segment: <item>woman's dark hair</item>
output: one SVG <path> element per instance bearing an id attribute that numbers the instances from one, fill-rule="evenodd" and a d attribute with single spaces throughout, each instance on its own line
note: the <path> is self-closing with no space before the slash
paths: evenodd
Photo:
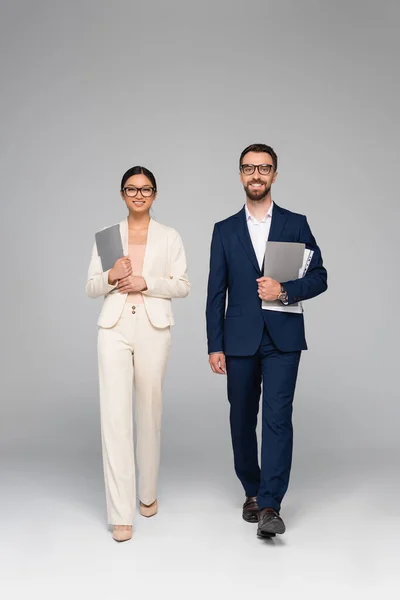
<path id="1" fill-rule="evenodd" d="M 135 166 L 126 171 L 122 178 L 121 185 L 121 192 L 125 186 L 126 181 L 131 177 L 135 175 L 142 174 L 146 176 L 150 180 L 155 193 L 157 190 L 157 186 L 155 177 L 152 172 L 145 167 L 139 166 Z"/>
<path id="2" fill-rule="evenodd" d="M 277 171 L 277 167 L 278 159 L 277 155 L 273 149 L 273 148 L 269 146 L 264 144 L 259 143 L 257 144 L 253 144 L 249 146 L 243 150 L 240 156 L 239 167 L 241 167 L 243 158 L 248 152 L 265 153 L 269 154 L 272 159 L 275 171 Z"/>

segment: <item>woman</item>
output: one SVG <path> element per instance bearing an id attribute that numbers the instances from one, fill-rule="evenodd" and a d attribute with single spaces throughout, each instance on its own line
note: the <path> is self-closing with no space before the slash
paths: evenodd
<path id="1" fill-rule="evenodd" d="M 134 373 L 136 427 L 137 431 L 136 451 L 140 513 L 147 517 L 155 515 L 158 508 L 156 490 L 160 451 L 160 435 L 162 404 L 162 384 L 166 369 L 171 342 L 170 327 L 174 322 L 171 306 L 171 298 L 186 297 L 189 292 L 186 258 L 182 240 L 176 231 L 155 221 L 148 213 L 158 193 L 154 175 L 144 167 L 137 166 L 128 170 L 122 178 L 120 194 L 129 211 L 128 217 L 120 223 L 121 238 L 125 256 L 117 260 L 111 270 L 103 271 L 95 242 L 85 291 L 92 298 L 105 297 L 99 318 L 98 345 L 102 447 L 108 518 L 108 522 L 113 525 L 113 538 L 117 541 L 125 541 L 131 538 L 136 501 L 136 486 L 132 423 L 132 394 Z"/>

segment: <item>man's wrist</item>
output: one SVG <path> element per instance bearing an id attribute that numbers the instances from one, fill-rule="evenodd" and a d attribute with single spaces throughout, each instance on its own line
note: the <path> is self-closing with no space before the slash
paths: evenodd
<path id="1" fill-rule="evenodd" d="M 281 301 L 283 304 L 287 304 L 288 302 L 288 293 L 287 291 L 281 283 L 280 286 L 280 291 L 277 297 L 277 299 Z"/>

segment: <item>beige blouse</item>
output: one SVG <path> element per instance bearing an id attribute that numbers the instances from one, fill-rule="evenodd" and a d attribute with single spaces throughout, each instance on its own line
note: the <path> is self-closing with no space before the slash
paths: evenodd
<path id="1" fill-rule="evenodd" d="M 128 243 L 128 251 L 131 262 L 133 273 L 131 273 L 135 276 L 142 276 L 143 265 L 146 247 L 146 244 L 137 245 L 139 244 Z M 143 304 L 143 297 L 141 292 L 134 293 L 129 293 L 127 298 L 127 302 L 130 302 L 136 305 L 139 304 Z"/>

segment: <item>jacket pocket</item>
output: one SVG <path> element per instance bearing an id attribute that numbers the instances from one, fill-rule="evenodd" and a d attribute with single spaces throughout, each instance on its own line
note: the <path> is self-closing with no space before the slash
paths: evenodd
<path id="1" fill-rule="evenodd" d="M 231 305 L 233 306 L 228 306 L 226 313 L 226 317 L 229 318 L 229 317 L 233 317 L 241 315 L 242 310 L 241 309 L 241 305 Z"/>

